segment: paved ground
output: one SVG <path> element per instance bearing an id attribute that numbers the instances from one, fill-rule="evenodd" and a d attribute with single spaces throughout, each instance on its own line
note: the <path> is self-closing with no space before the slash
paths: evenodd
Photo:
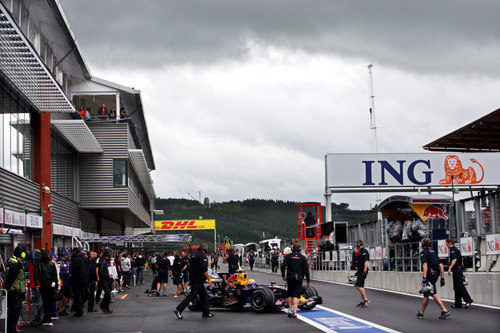
<path id="1" fill-rule="evenodd" d="M 237 312 L 224 310 L 213 310 L 215 317 L 209 320 L 202 319 L 200 313 L 193 313 L 188 310 L 184 312 L 185 319 L 181 321 L 175 319 L 172 310 L 181 299 L 170 296 L 166 298 L 146 297 L 144 293 L 146 284 L 129 289 L 126 299 L 119 299 L 125 295 L 120 293 L 115 303 L 111 307 L 115 312 L 110 315 L 104 315 L 99 312 L 86 315 L 82 318 L 67 317 L 56 321 L 53 328 L 24 328 L 22 332 L 63 332 L 67 333 L 90 332 L 252 332 L 314 332 L 319 330 L 303 321 L 290 319 L 283 313 L 256 314 L 250 311 Z M 425 320 L 417 320 L 416 315 L 422 298 L 401 295 L 385 292 L 368 290 L 368 296 L 372 301 L 369 307 L 364 309 L 354 307 L 359 301 L 359 295 L 353 287 L 322 282 L 312 282 L 326 302 L 325 307 L 402 332 L 444 331 L 465 332 L 494 332 L 500 330 L 500 311 L 486 308 L 472 307 L 467 310 L 452 310 L 452 314 L 447 321 L 438 320 L 439 308 L 431 301 L 425 315 Z M 254 271 L 247 274 L 258 282 L 267 283 L 274 281 L 281 283 L 280 275 Z M 169 285 L 169 295 L 173 293 L 173 287 Z"/>

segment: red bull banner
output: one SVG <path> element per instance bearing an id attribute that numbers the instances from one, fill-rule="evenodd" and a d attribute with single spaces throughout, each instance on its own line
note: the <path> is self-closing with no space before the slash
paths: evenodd
<path id="1" fill-rule="evenodd" d="M 447 220 L 448 218 L 447 210 L 446 205 L 441 205 L 419 204 L 413 204 L 411 203 L 409 204 L 418 216 L 425 222 L 428 218 L 433 219 L 437 217 Z"/>
<path id="2" fill-rule="evenodd" d="M 215 229 L 215 220 L 166 220 L 164 221 L 155 221 L 154 225 L 156 230 L 202 230 Z"/>
<path id="3" fill-rule="evenodd" d="M 500 153 L 419 153 L 415 154 L 326 154 L 326 186 L 330 188 L 344 188 L 348 187 L 359 188 L 400 187 L 419 187 L 461 185 L 468 186 L 484 186 L 489 185 L 494 186 L 500 184 Z"/>

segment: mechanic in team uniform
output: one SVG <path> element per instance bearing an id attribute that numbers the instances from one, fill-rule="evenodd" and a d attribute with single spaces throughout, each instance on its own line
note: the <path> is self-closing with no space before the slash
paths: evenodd
<path id="1" fill-rule="evenodd" d="M 181 258 L 178 253 L 178 251 L 174 251 L 174 259 L 172 267 L 172 274 L 173 284 L 178 287 L 177 288 L 177 293 L 173 296 L 175 297 L 179 297 L 177 296 L 181 295 L 182 289 L 182 271 L 183 267 Z"/>
<path id="2" fill-rule="evenodd" d="M 235 253 L 235 249 L 232 247 L 231 247 L 227 258 L 227 262 L 228 266 L 229 274 L 233 274 L 237 271 L 239 262 L 239 257 L 237 253 Z"/>
<path id="3" fill-rule="evenodd" d="M 429 296 L 432 296 L 435 301 L 441 309 L 441 314 L 439 319 L 445 319 L 451 314 L 445 307 L 441 298 L 437 293 L 436 288 L 436 283 L 440 275 L 441 277 L 440 284 L 442 288 L 445 285 L 443 264 L 439 262 L 438 254 L 431 249 L 431 241 L 428 237 L 421 240 L 422 251 L 420 254 L 420 260 L 421 258 L 423 276 L 422 285 L 430 284 L 432 288 L 423 292 L 424 298 L 423 297 L 422 307 L 419 313 L 417 313 L 417 318 L 422 319 L 429 300 Z"/>
<path id="4" fill-rule="evenodd" d="M 200 300 L 202 308 L 202 318 L 210 318 L 214 316 L 209 311 L 209 301 L 207 291 L 204 284 L 207 280 L 210 288 L 213 286 L 208 272 L 208 261 L 207 252 L 208 248 L 206 244 L 202 243 L 199 247 L 197 252 L 191 255 L 189 263 L 189 271 L 191 291 L 188 295 L 173 311 L 178 319 L 183 319 L 182 312 L 188 305 L 193 300 L 198 296 Z"/>
<path id="5" fill-rule="evenodd" d="M 111 265 L 111 252 L 109 249 L 105 249 L 101 257 L 99 258 L 98 269 L 99 282 L 104 293 L 104 297 L 100 303 L 100 308 L 104 314 L 111 314 L 113 311 L 109 309 L 109 307 L 111 300 L 111 291 L 113 282 L 113 278 L 109 272 L 109 268 Z"/>
<path id="6" fill-rule="evenodd" d="M 286 255 L 281 266 L 281 272 L 283 280 L 287 282 L 288 290 L 288 300 L 289 308 L 288 317 L 296 318 L 296 315 L 304 277 L 306 277 L 307 287 L 310 287 L 310 283 L 309 266 L 307 260 L 300 252 L 300 245 L 296 242 L 292 246 L 293 251 Z"/>
<path id="7" fill-rule="evenodd" d="M 460 251 L 455 247 L 455 241 L 451 238 L 446 239 L 446 245 L 449 250 L 449 255 L 450 265 L 448 271 L 448 275 L 453 274 L 453 288 L 455 292 L 455 304 L 451 306 L 454 308 L 462 308 L 462 299 L 466 302 L 465 308 L 469 308 L 473 301 L 464 285 L 463 264 L 462 256 Z"/>
<path id="8" fill-rule="evenodd" d="M 249 266 L 250 264 L 251 271 L 253 271 L 253 267 L 255 262 L 255 252 L 253 250 L 249 250 L 251 251 L 248 253 Z"/>
<path id="9" fill-rule="evenodd" d="M 60 294 L 62 295 L 62 299 L 59 300 L 58 305 L 59 311 L 58 316 L 65 316 L 69 315 L 66 309 L 72 297 L 72 293 L 70 281 L 70 270 L 69 272 L 70 265 L 68 261 L 69 255 L 69 251 L 63 247 L 60 254 L 60 259 L 57 263 L 59 270 L 59 274 L 61 281 L 61 287 Z"/>
<path id="10" fill-rule="evenodd" d="M 368 303 L 371 301 L 367 298 L 366 293 L 364 286 L 365 282 L 369 269 L 369 262 L 370 258 L 368 250 L 365 248 L 362 239 L 355 242 L 356 249 L 355 262 L 356 271 L 355 276 L 357 277 L 355 285 L 356 288 L 360 293 L 362 299 L 360 303 L 357 304 L 358 307 L 366 308 Z"/>
<path id="11" fill-rule="evenodd" d="M 168 253 L 166 251 L 163 256 L 158 259 L 157 260 L 158 271 L 157 280 L 157 290 L 156 295 L 160 297 L 160 292 L 162 285 L 163 287 L 163 296 L 165 297 L 167 296 L 168 272 L 171 268 L 171 263 L 168 257 Z"/>
<path id="12" fill-rule="evenodd" d="M 274 249 L 271 257 L 272 271 L 273 273 L 277 273 L 278 272 L 278 268 L 279 264 L 278 265 L 279 257 L 279 251 Z"/>

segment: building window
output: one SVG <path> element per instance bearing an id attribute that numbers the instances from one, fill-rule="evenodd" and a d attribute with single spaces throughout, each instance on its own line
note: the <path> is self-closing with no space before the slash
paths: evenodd
<path id="1" fill-rule="evenodd" d="M 128 161 L 126 160 L 114 160 L 113 163 L 113 186 L 118 187 L 126 187 L 128 183 L 127 181 L 128 177 Z"/>
<path id="2" fill-rule="evenodd" d="M 75 158 L 76 154 L 73 148 L 58 135 L 53 134 L 51 137 L 51 187 L 53 191 L 70 199 L 74 200 L 74 180 Z"/>
<path id="3" fill-rule="evenodd" d="M 0 81 L 0 167 L 4 168 L 12 172 L 29 179 L 31 178 L 31 130 L 30 122 L 31 118 L 27 105 L 23 104 L 16 95 L 15 92 L 10 89 Z"/>

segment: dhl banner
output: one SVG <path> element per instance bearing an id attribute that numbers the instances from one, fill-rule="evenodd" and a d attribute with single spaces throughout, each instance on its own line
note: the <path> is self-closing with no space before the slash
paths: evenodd
<path id="1" fill-rule="evenodd" d="M 425 221 L 430 218 L 433 219 L 436 217 L 438 217 L 442 218 L 446 220 L 449 218 L 446 214 L 447 208 L 443 205 L 439 206 L 426 204 L 413 204 L 411 203 L 409 204 L 422 220 Z"/>
<path id="2" fill-rule="evenodd" d="M 211 220 L 205 219 L 207 220 L 175 220 L 155 221 L 155 230 L 202 230 L 215 229 L 215 220 Z"/>

